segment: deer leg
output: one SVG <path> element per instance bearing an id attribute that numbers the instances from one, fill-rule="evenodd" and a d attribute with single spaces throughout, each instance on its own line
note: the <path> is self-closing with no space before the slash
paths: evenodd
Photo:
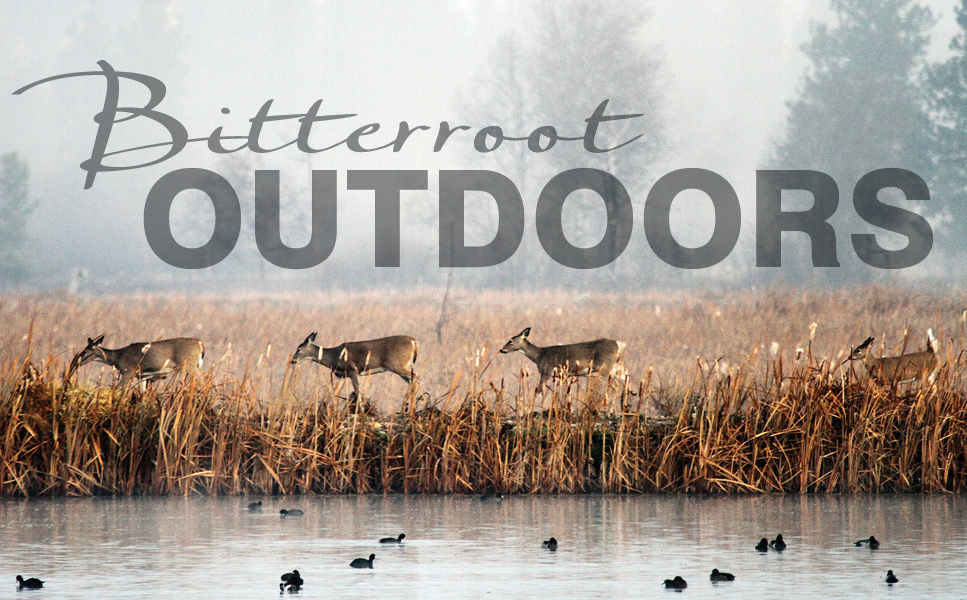
<path id="1" fill-rule="evenodd" d="M 545 374 L 541 373 L 539 382 L 535 389 L 535 394 L 541 394 L 545 386 L 547 380 L 547 376 Z"/>
<path id="2" fill-rule="evenodd" d="M 352 381 L 353 389 L 357 399 L 361 399 L 360 387 L 359 382 L 358 373 L 358 369 L 352 366 L 349 370 L 349 375 Z"/>
<path id="3" fill-rule="evenodd" d="M 412 368 L 408 370 L 392 370 L 392 372 L 396 374 L 404 380 L 404 381 L 412 386 L 413 383 L 416 378 L 416 375 Z"/>

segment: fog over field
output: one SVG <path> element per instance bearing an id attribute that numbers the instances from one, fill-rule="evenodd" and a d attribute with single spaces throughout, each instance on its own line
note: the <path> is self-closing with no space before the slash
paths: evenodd
<path id="1" fill-rule="evenodd" d="M 948 46 L 963 30 L 954 13 L 961 2 L 769 1 L 651 3 L 529 2 L 337 2 L 301 0 L 279 4 L 146 0 L 117 6 L 99 3 L 0 2 L 0 19 L 7 49 L 0 71 L 0 153 L 29 168 L 28 197 L 38 204 L 26 219 L 26 239 L 16 247 L 0 218 L 0 252 L 10 252 L 18 266 L 0 274 L 0 289 L 71 289 L 94 293 L 176 289 L 234 290 L 415 288 L 445 286 L 532 287 L 586 286 L 611 290 L 715 284 L 724 287 L 803 282 L 830 284 L 877 281 L 918 281 L 961 276 L 964 172 L 948 164 L 964 142 L 956 137 L 958 91 L 939 67 L 965 53 Z M 368 122 L 382 125 L 365 145 L 389 144 L 401 121 L 430 128 L 414 132 L 399 151 L 352 152 L 344 145 L 310 155 L 293 147 L 259 154 L 247 150 L 218 156 L 198 142 L 158 165 L 98 174 L 88 190 L 81 163 L 91 156 L 105 92 L 104 77 L 77 77 L 40 84 L 15 96 L 13 91 L 50 76 L 98 70 L 102 60 L 118 71 L 148 74 L 167 85 L 159 110 L 182 122 L 190 137 L 206 138 L 218 127 L 228 135 L 248 135 L 250 120 L 269 99 L 272 114 L 303 114 L 319 99 L 321 115 L 356 115 L 314 125 L 313 146 L 332 146 Z M 147 193 L 163 175 L 180 168 L 205 168 L 219 173 L 237 190 L 243 212 L 240 239 L 228 258 L 205 270 L 170 267 L 149 248 L 143 222 Z M 629 245 L 613 263 L 592 270 L 559 266 L 542 248 L 535 226 L 536 199 L 552 176 L 573 168 L 596 168 L 612 173 L 628 191 L 635 213 Z M 682 167 L 713 170 L 733 187 L 742 208 L 739 240 L 725 259 L 705 269 L 680 269 L 659 258 L 646 239 L 642 205 L 659 177 Z M 510 179 L 521 192 L 524 206 L 523 240 L 513 256 L 495 267 L 454 269 L 440 268 L 439 172 L 454 169 L 494 170 Z M 838 186 L 839 208 L 831 220 L 840 268 L 812 268 L 805 235 L 783 235 L 783 270 L 756 266 L 756 169 L 811 169 L 829 174 Z M 849 241 L 852 233 L 877 233 L 887 251 L 902 249 L 908 240 L 857 217 L 850 198 L 859 176 L 884 166 L 910 169 L 930 185 L 930 202 L 891 201 L 925 216 L 934 233 L 931 254 L 910 269 L 878 269 L 860 262 Z M 309 240 L 310 170 L 337 170 L 338 233 L 331 257 L 307 270 L 276 268 L 259 255 L 253 237 L 253 174 L 256 169 L 280 171 L 282 242 L 298 246 Z M 347 188 L 348 171 L 373 169 L 427 171 L 427 189 L 401 192 L 400 267 L 374 267 L 374 191 Z M 547 152 L 528 152 L 524 141 L 506 141 L 494 153 L 474 150 L 474 135 L 484 126 L 499 125 L 507 136 L 526 137 L 538 126 L 553 126 L 561 136 L 582 137 L 591 112 L 608 99 L 607 113 L 642 115 L 600 127 L 598 142 L 605 145 L 642 136 L 621 149 L 595 155 L 566 140 Z M 563 233 L 579 248 L 596 245 L 608 226 L 600 195 L 579 190 L 564 204 Z M 670 216 L 671 231 L 685 247 L 702 246 L 712 233 L 712 204 L 704 193 L 691 189 L 677 197 Z M 176 241 L 200 247 L 212 234 L 214 211 L 203 193 L 178 195 L 170 219 Z M 483 245 L 493 238 L 497 215 L 486 193 L 468 194 L 467 243 Z M 164 130 L 143 118 L 114 126 L 108 151 L 166 141 Z M 294 140 L 299 123 L 292 119 L 266 124 L 260 140 L 268 148 Z M 143 106 L 144 86 L 122 81 L 120 105 Z M 441 122 L 472 127 L 454 134 L 438 153 L 432 148 Z M 136 164 L 159 158 L 162 150 L 106 158 L 104 164 Z M 788 199 L 809 208 L 808 194 Z"/>
<path id="2" fill-rule="evenodd" d="M 967 0 L 701 0 L 603 3 L 596 0 L 191 2 L 187 0 L 58 3 L 0 1 L 0 25 L 5 51 L 0 83 L 0 496 L 415 493 L 962 493 L 967 490 L 964 269 L 967 228 Z M 903 546 L 884 534 L 884 553 Z"/>

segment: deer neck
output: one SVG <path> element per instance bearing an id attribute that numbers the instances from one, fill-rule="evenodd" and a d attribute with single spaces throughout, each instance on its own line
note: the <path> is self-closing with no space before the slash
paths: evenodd
<path id="1" fill-rule="evenodd" d="M 93 360 L 117 368 L 119 367 L 119 361 L 121 353 L 121 349 L 114 349 L 100 348 L 101 352 L 95 356 Z"/>
<path id="2" fill-rule="evenodd" d="M 333 368 L 336 356 L 336 348 L 330 348 L 316 347 L 316 356 L 315 361 L 329 368 Z"/>
<path id="3" fill-rule="evenodd" d="M 519 351 L 536 364 L 543 348 L 536 345 L 530 342 L 526 339 L 521 340 Z"/>

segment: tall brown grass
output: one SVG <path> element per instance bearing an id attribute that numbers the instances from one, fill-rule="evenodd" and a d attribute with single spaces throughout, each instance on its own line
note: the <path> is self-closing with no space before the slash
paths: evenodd
<path id="1" fill-rule="evenodd" d="M 295 331 L 292 348 L 308 325 L 297 316 L 301 300 L 254 300 L 267 324 L 245 323 L 245 317 L 202 301 L 193 312 L 188 299 L 165 302 L 151 297 L 134 309 L 118 298 L 82 302 L 44 298 L 5 298 L 0 313 L 12 316 L 5 333 L 10 341 L 0 359 L 0 495 L 363 493 L 465 493 L 492 490 L 508 493 L 649 492 L 967 492 L 967 397 L 960 376 L 964 324 L 948 295 L 910 295 L 866 288 L 852 293 L 867 305 L 867 315 L 846 327 L 841 295 L 761 299 L 751 295 L 703 303 L 696 297 L 664 303 L 653 326 L 664 330 L 665 345 L 658 349 L 633 345 L 643 335 L 632 326 L 653 319 L 656 297 L 623 302 L 609 297 L 587 307 L 596 318 L 578 322 L 562 342 L 581 339 L 591 331 L 629 341 L 628 382 L 558 381 L 549 393 L 537 397 L 520 357 L 493 357 L 480 335 L 453 338 L 457 351 L 420 358 L 421 388 L 405 398 L 400 388 L 371 378 L 363 392 L 373 405 L 345 401 L 346 387 L 320 370 L 300 369 L 281 391 L 288 348 L 272 350 L 243 334 L 256 327 Z M 146 333 L 128 340 L 191 333 L 193 319 L 202 319 L 205 332 L 219 331 L 261 351 L 240 360 L 217 338 L 211 370 L 199 378 L 150 385 L 147 390 L 115 388 L 88 366 L 74 382 L 62 381 L 71 341 L 112 324 L 125 333 L 141 318 Z M 856 332 L 886 330 L 891 344 L 917 346 L 922 324 L 939 329 L 945 367 L 934 384 L 880 386 L 839 364 Z M 525 324 L 541 324 L 550 333 L 561 329 L 555 308 L 500 302 L 498 298 L 481 298 L 475 310 L 447 325 L 452 333 L 475 324 L 498 344 Z M 381 332 L 402 333 L 435 328 L 427 307 L 408 323 L 388 319 L 394 303 L 356 300 L 329 308 L 383 318 Z M 682 345 L 704 350 L 665 367 L 646 358 Z M 751 331 L 766 320 L 776 324 L 774 330 Z M 155 329 L 155 319 L 181 324 Z M 74 312 L 70 333 L 61 318 Z M 239 300 L 243 315 L 255 309 Z M 747 338 L 734 337 L 744 327 Z"/>

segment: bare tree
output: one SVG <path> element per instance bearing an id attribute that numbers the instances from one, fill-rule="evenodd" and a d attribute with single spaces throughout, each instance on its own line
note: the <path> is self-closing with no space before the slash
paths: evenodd
<path id="1" fill-rule="evenodd" d="M 659 78 L 660 62 L 646 46 L 644 29 L 648 17 L 643 10 L 579 0 L 536 5 L 516 29 L 498 38 L 485 68 L 474 81 L 472 119 L 479 124 L 499 123 L 509 135 L 524 136 L 540 126 L 554 126 L 559 136 L 574 137 L 584 135 L 584 121 L 602 101 L 608 100 L 607 114 L 642 114 L 637 118 L 602 124 L 595 139 L 599 148 L 613 147 L 640 135 L 639 139 L 613 152 L 591 153 L 580 142 L 561 141 L 544 152 L 534 152 L 523 142 L 506 143 L 493 153 L 497 166 L 521 188 L 529 216 L 540 191 L 552 175 L 572 168 L 594 168 L 613 174 L 634 198 L 644 199 L 645 185 L 654 175 L 654 169 L 666 146 L 660 111 Z M 527 234 L 515 260 L 516 270 L 536 278 L 551 277 L 557 269 L 535 244 L 530 247 Z M 588 197 L 577 204 L 577 229 L 583 237 L 592 236 L 601 220 L 601 199 Z M 620 259 L 609 269 L 597 269 L 594 276 L 613 283 L 619 276 Z M 605 192 L 603 202 L 612 203 L 617 192 Z M 635 274 L 641 274 L 641 264 L 635 265 Z"/>

